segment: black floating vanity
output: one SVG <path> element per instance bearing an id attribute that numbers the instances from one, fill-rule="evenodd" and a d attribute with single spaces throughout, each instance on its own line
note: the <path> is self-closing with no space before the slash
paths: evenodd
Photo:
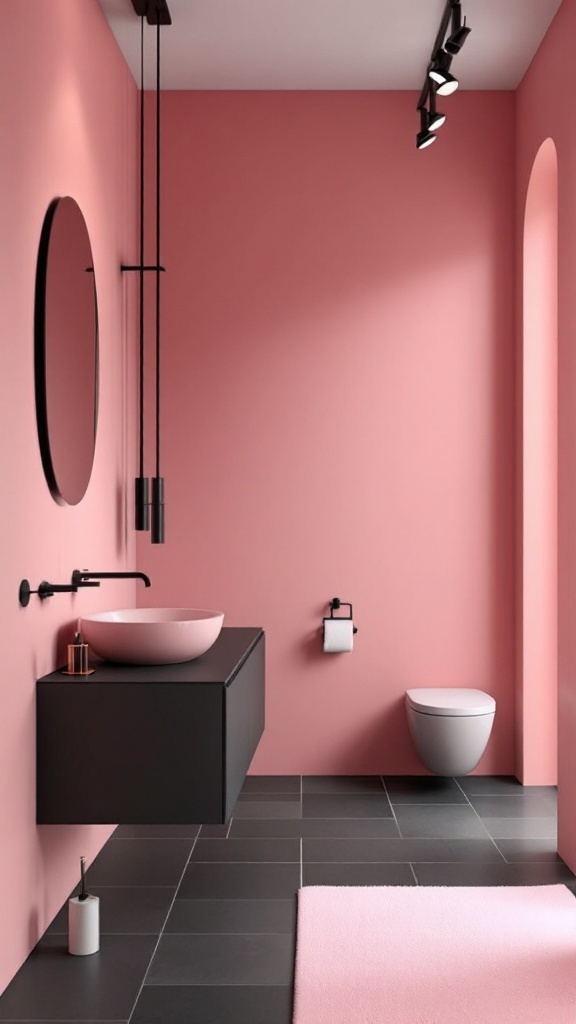
<path id="1" fill-rule="evenodd" d="M 91 823 L 150 824 L 225 823 L 230 817 L 264 727 L 264 634 L 261 628 L 224 627 L 212 648 L 204 655 L 190 662 L 159 666 L 132 666 L 99 661 L 92 676 L 71 677 L 56 671 L 37 681 L 37 822 L 43 824 Z"/>

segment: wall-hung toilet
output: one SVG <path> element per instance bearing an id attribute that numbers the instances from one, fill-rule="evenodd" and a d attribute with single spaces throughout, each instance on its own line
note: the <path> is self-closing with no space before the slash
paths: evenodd
<path id="1" fill-rule="evenodd" d="M 465 688 L 417 688 L 406 690 L 406 704 L 408 721 L 411 735 L 420 758 L 425 766 L 436 774 L 447 776 L 458 776 L 467 774 L 475 768 L 484 753 L 492 728 L 496 707 L 494 698 L 481 690 Z"/>

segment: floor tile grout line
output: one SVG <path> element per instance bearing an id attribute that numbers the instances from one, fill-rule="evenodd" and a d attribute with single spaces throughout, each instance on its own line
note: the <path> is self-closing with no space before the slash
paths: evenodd
<path id="1" fill-rule="evenodd" d="M 351 821 L 374 820 L 391 820 L 394 815 L 360 815 L 356 816 L 346 815 L 328 815 L 308 814 L 310 815 L 293 816 L 284 818 L 272 816 L 239 816 L 235 819 L 237 822 L 256 821 L 261 821 L 272 822 L 277 821 L 322 820 L 339 820 Z M 234 836 L 231 838 L 251 838 Z M 219 838 L 217 837 L 200 837 L 203 838 Z"/>
<path id="2" fill-rule="evenodd" d="M 384 790 L 386 796 L 392 812 L 393 819 L 396 825 L 399 834 L 399 838 L 403 839 L 404 837 L 401 830 L 396 814 L 395 810 L 389 795 L 388 790 L 383 777 L 380 776 Z M 396 838 L 394 837 L 388 837 L 391 838 Z"/>
<path id="3" fill-rule="evenodd" d="M 198 840 L 198 834 L 194 840 L 174 893 L 173 898 L 167 912 L 149 961 L 131 1011 L 128 1017 L 127 1024 L 130 1024 L 145 984 L 151 966 L 165 929 L 169 917 L 177 897 L 178 893 L 191 859 L 196 844 Z"/>
<path id="4" fill-rule="evenodd" d="M 466 803 L 462 801 L 445 801 L 447 800 L 440 801 L 428 800 L 424 799 L 420 800 L 409 800 L 405 801 L 396 799 L 395 801 L 390 800 L 391 804 L 395 804 L 396 806 L 405 808 L 416 807 L 423 807 L 421 806 L 436 808 L 440 809 L 446 807 L 466 808 Z"/>
<path id="5" fill-rule="evenodd" d="M 105 842 L 107 847 L 109 843 L 112 848 L 115 844 L 124 843 L 152 843 L 150 844 L 179 842 L 188 843 L 196 842 L 197 836 L 184 837 L 146 837 L 121 837 L 118 839 L 111 839 Z"/>
<path id="6" fill-rule="evenodd" d="M 158 935 L 158 930 L 154 929 L 149 931 L 111 931 L 103 929 L 100 929 L 99 936 L 117 936 L 126 937 Z M 61 931 L 52 931 L 45 933 L 47 934 L 56 936 L 69 934 L 67 930 Z M 4 1021 L 0 1017 L 0 1021 L 4 1024 Z"/>
<path id="7" fill-rule="evenodd" d="M 266 902 L 289 902 L 290 898 L 285 896 L 281 897 L 258 897 L 242 896 L 236 897 L 206 896 L 194 897 L 189 896 L 178 898 L 178 904 L 195 903 L 239 903 L 244 902 L 251 903 L 258 899 Z"/>
<path id="8" fill-rule="evenodd" d="M 300 888 L 304 887 L 303 886 L 303 837 L 300 838 Z"/>
<path id="9" fill-rule="evenodd" d="M 513 793 L 491 792 L 472 792 L 468 794 L 463 789 L 462 791 L 470 803 L 473 807 L 472 799 L 483 798 L 487 798 L 498 801 L 507 800 L 519 800 L 524 802 L 532 796 L 537 798 L 539 794 L 530 794 L 529 792 Z M 536 818 L 540 819 L 553 818 L 557 817 L 557 809 L 556 812 L 542 813 L 526 815 L 527 818 Z M 541 799 L 547 808 L 546 801 L 541 796 Z M 532 787 L 522 787 L 526 790 Z M 506 817 L 514 817 L 514 815 L 509 815 Z"/>
<path id="10" fill-rule="evenodd" d="M 131 884 L 90 883 L 90 888 L 95 890 L 106 889 L 166 889 L 175 890 L 176 886 L 173 884 L 151 883 Z M 78 887 L 77 884 L 69 896 L 73 896 Z M 60 908 L 59 913 L 66 909 L 66 904 Z M 1 1017 L 0 1024 L 2 1024 Z"/>
<path id="11" fill-rule="evenodd" d="M 174 932 L 165 930 L 164 934 L 173 936 L 177 935 L 214 936 L 222 936 L 226 935 L 233 936 L 243 935 L 247 936 L 280 935 L 291 935 L 294 929 L 291 928 L 284 931 L 180 931 Z"/>
<path id="12" fill-rule="evenodd" d="M 396 837 L 379 837 L 321 836 L 293 837 L 299 841 L 299 857 L 288 860 L 268 860 L 264 859 L 248 860 L 217 859 L 199 860 L 188 859 L 185 868 L 203 864 L 222 866 L 253 865 L 301 865 L 303 857 L 303 840 L 327 843 L 339 842 L 378 843 L 387 843 L 391 842 L 414 843 L 426 842 L 430 843 L 457 842 L 473 843 L 478 842 L 485 843 L 485 837 L 432 837 L 426 836 Z M 94 885 L 93 889 L 167 889 L 174 890 L 174 898 L 167 913 L 171 911 L 173 903 L 177 896 L 183 875 L 176 886 L 151 884 L 130 886 L 120 885 Z M 309 863 L 411 863 L 406 858 L 382 861 L 379 857 L 376 861 L 313 861 Z M 500 861 L 477 861 L 466 859 L 439 861 L 433 860 L 428 863 L 500 863 Z M 499 855 L 505 863 L 525 863 L 507 860 L 493 838 L 489 836 Z M 545 860 L 534 863 L 555 863 L 557 862 Z M 203 897 L 211 901 L 220 897 Z M 251 899 L 251 897 L 237 897 L 237 899 Z M 194 900 L 194 897 L 186 897 L 182 899 Z M 281 899 L 285 897 L 275 897 Z"/>
<path id="13" fill-rule="evenodd" d="M 375 864 L 381 866 L 391 865 L 434 864 L 459 865 L 466 864 L 477 867 L 487 865 L 493 865 L 502 866 L 502 862 L 498 860 L 481 860 L 477 861 L 468 859 L 464 860 L 451 859 L 445 860 L 405 860 L 400 860 L 346 861 L 313 861 L 307 860 L 307 864 L 322 864 L 335 866 L 340 865 L 359 865 L 366 866 Z M 275 897 L 281 899 L 286 899 L 286 897 Z M 547 862 L 535 862 L 538 863 L 549 863 Z"/>
<path id="14" fill-rule="evenodd" d="M 411 841 L 420 842 L 460 842 L 485 844 L 487 839 L 493 837 L 482 835 L 465 836 L 459 835 L 449 835 L 445 833 L 441 835 L 428 835 L 424 834 L 407 836 L 389 835 L 366 835 L 362 836 L 335 834 L 325 835 L 297 835 L 278 839 L 266 836 L 258 837 L 248 837 L 248 841 L 256 843 L 261 838 L 264 842 L 275 841 L 282 843 L 295 843 L 302 839 L 311 842 L 327 843 L 331 842 L 368 843 L 406 843 Z M 221 859 L 215 857 L 198 855 L 191 863 L 294 863 L 298 861 L 298 856 L 281 857 L 277 859 L 273 857 L 259 857 L 253 858 L 233 857 Z M 542 837 L 534 836 L 525 836 L 521 839 L 537 839 Z M 502 836 L 495 839 L 516 838 Z M 162 888 L 173 888 L 173 886 L 158 886 Z M 155 886 L 141 886 L 153 888 Z M 100 888 L 106 886 L 93 886 Z"/>
<path id="15" fill-rule="evenodd" d="M 505 863 L 509 863 L 497 844 L 495 838 L 490 833 L 485 825 L 483 820 L 470 800 L 467 793 L 465 792 L 456 779 L 454 780 L 467 800 L 470 807 L 480 822 L 484 830 L 500 856 Z"/>

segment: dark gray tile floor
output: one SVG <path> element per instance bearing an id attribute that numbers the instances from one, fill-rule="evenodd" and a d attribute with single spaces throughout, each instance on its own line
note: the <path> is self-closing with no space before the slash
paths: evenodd
<path id="1" fill-rule="evenodd" d="M 430 777 L 248 777 L 228 826 L 120 826 L 88 871 L 89 887 L 101 900 L 101 950 L 90 958 L 67 955 L 67 907 L 63 908 L 0 1000 L 0 1022 L 46 1024 L 291 1024 L 297 890 L 302 885 L 532 885 L 564 883 L 576 894 L 576 879 L 556 853 L 556 795 L 554 787 L 523 787 L 512 777 L 469 776 L 457 779 Z"/>

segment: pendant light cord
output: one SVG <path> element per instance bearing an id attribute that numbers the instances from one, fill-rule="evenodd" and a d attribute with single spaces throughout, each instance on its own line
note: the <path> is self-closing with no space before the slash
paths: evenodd
<path id="1" fill-rule="evenodd" d="M 161 11 L 157 0 L 156 12 L 157 20 L 156 114 L 156 368 L 155 380 L 156 390 L 155 417 L 156 421 L 156 474 L 152 481 L 152 506 L 151 539 L 153 544 L 165 542 L 164 497 L 164 481 L 161 475 L 160 462 L 160 323 L 161 319 L 160 300 L 160 275 L 162 269 L 160 263 L 160 196 L 161 190 L 160 171 L 161 136 L 160 121 L 160 55 Z"/>
<path id="2" fill-rule="evenodd" d="M 140 220 L 139 243 L 139 474 L 140 478 L 144 478 L 144 14 L 141 18 L 141 57 L 140 80 Z"/>
<path id="3" fill-rule="evenodd" d="M 160 17 L 158 13 L 157 24 L 157 56 L 156 79 L 156 407 L 155 411 L 156 417 L 156 477 L 160 477 L 160 342 L 160 32 Z"/>

